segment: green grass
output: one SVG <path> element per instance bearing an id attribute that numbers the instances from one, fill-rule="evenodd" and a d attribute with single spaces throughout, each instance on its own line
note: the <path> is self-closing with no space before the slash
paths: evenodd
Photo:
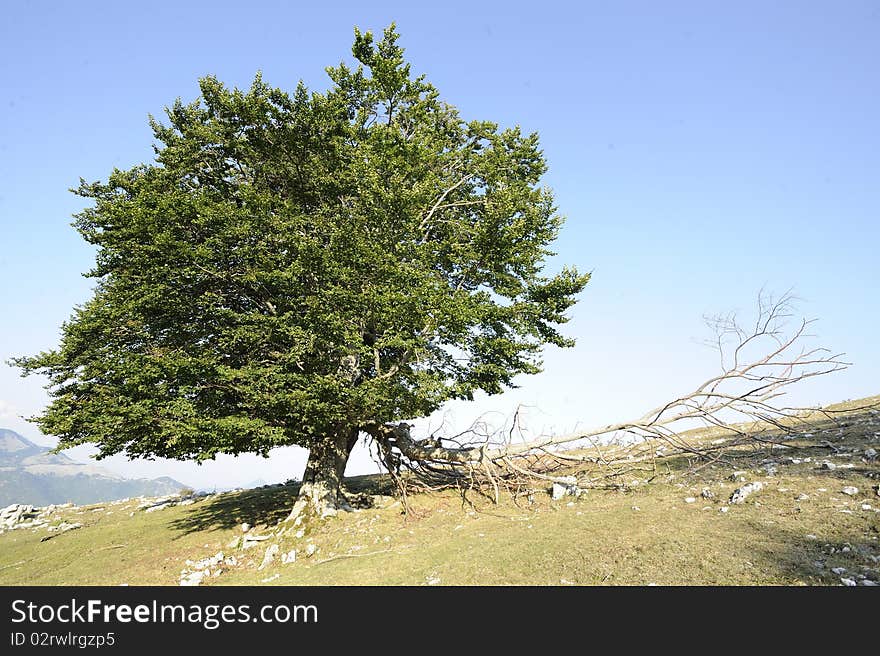
<path id="1" fill-rule="evenodd" d="M 267 532 L 288 514 L 296 492 L 294 487 L 278 487 L 221 495 L 151 513 L 136 510 L 138 501 L 65 509 L 58 516 L 85 525 L 41 543 L 45 530 L 17 530 L 0 535 L 0 585 L 143 584 L 176 585 L 187 559 L 197 560 L 222 550 L 239 558 L 239 564 L 208 580 L 211 585 L 259 584 L 270 577 L 272 585 L 422 585 L 430 581 L 444 585 L 646 585 L 837 585 L 841 580 L 830 568 L 845 567 L 851 576 L 880 574 L 880 513 L 860 508 L 864 503 L 880 509 L 875 487 L 880 479 L 880 461 L 864 461 L 861 455 L 866 448 L 880 449 L 880 415 L 858 407 L 880 403 L 880 397 L 831 407 L 848 411 L 824 423 L 813 437 L 788 442 L 785 450 L 737 449 L 695 474 L 686 474 L 683 462 L 671 463 L 671 475 L 625 490 L 593 490 L 576 500 L 551 501 L 548 495 L 535 494 L 535 503 L 519 507 L 507 498 L 495 505 L 480 501 L 474 509 L 452 491 L 414 495 L 411 500 L 413 512 L 403 516 L 399 505 L 353 512 L 309 526 L 303 538 L 285 537 L 280 542 L 282 552 L 297 549 L 297 562 L 257 569 L 266 546 L 245 550 L 227 548 L 243 521 L 255 526 L 254 532 Z M 734 469 L 747 471 L 748 480 L 762 480 L 766 487 L 742 505 L 727 506 L 727 498 L 741 483 L 728 480 Z M 384 481 L 379 476 L 350 480 L 350 486 L 379 492 Z M 820 470 L 817 465 L 830 456 L 833 462 L 854 464 L 850 469 Z M 778 474 L 769 476 L 758 467 L 768 457 L 777 460 Z M 856 498 L 839 493 L 846 484 L 860 488 Z M 715 492 L 712 500 L 699 497 L 704 486 Z M 813 462 L 786 463 L 790 457 L 811 458 Z M 310 558 L 304 555 L 308 543 L 318 548 Z M 823 440 L 850 456 L 835 455 Z M 704 438 L 717 439 L 719 431 L 711 431 Z"/>

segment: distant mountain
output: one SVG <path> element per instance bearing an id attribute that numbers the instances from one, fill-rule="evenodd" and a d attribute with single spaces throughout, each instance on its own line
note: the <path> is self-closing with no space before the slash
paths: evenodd
<path id="1" fill-rule="evenodd" d="M 137 496 L 160 496 L 177 492 L 188 486 L 168 477 L 153 479 L 128 479 L 97 466 L 77 462 L 62 454 L 50 453 L 51 449 L 36 445 L 10 429 L 0 429 L 0 507 L 15 503 L 42 505 L 66 503 L 86 504 Z"/>

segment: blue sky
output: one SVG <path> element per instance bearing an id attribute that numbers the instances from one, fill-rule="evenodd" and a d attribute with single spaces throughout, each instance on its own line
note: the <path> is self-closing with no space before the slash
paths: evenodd
<path id="1" fill-rule="evenodd" d="M 525 379 L 513 393 L 446 408 L 447 422 L 463 426 L 485 411 L 498 421 L 524 402 L 534 429 L 564 431 L 630 417 L 714 374 L 715 356 L 703 346 L 702 314 L 749 308 L 761 287 L 779 292 L 795 288 L 821 342 L 847 354 L 853 368 L 793 390 L 791 402 L 815 404 L 880 393 L 878 213 L 880 209 L 880 3 L 830 0 L 825 2 L 647 2 L 437 3 L 149 2 L 4 2 L 0 53 L 0 360 L 53 347 L 73 306 L 88 299 L 91 282 L 81 277 L 95 255 L 68 224 L 83 202 L 67 191 L 80 178 L 104 180 L 113 167 L 125 168 L 152 158 L 148 113 L 158 115 L 176 98 L 195 99 L 198 77 L 212 73 L 230 85 L 247 86 L 258 69 L 270 84 L 292 89 L 300 78 L 315 91 L 327 88 L 324 67 L 349 60 L 354 26 L 377 31 L 396 20 L 409 61 L 468 119 L 486 119 L 539 132 L 550 169 L 545 179 L 567 219 L 554 264 L 570 263 L 595 273 L 567 325 L 579 345 L 567 351 L 547 350 L 545 373 Z M 200 467 L 185 463 L 106 461 L 102 464 L 128 475 L 171 475 L 199 487 L 238 485 L 257 478 L 273 481 L 301 475 L 305 452 L 288 448 L 269 458 L 228 458 Z M 18 417 L 38 412 L 48 401 L 39 379 L 19 379 L 16 369 L 0 367 L 0 424 L 48 445 L 53 442 Z M 353 458 L 349 472 L 366 471 L 371 464 L 362 451 Z M 83 459 L 90 451 L 80 447 L 71 454 Z"/>

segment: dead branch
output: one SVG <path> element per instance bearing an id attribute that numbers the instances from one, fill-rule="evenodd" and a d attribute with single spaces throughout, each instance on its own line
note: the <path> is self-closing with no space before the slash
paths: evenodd
<path id="1" fill-rule="evenodd" d="M 715 335 L 711 343 L 719 354 L 720 372 L 696 386 L 693 390 L 647 412 L 638 419 L 565 435 L 549 435 L 515 441 L 515 435 L 522 435 L 518 412 L 509 430 L 492 432 L 475 428 L 448 441 L 456 446 L 444 446 L 442 438 L 414 439 L 409 424 L 373 424 L 363 427 L 378 444 L 383 461 L 399 485 L 405 485 L 399 473 L 404 469 L 412 475 L 408 478 L 433 488 L 451 486 L 479 491 L 496 500 L 502 487 L 516 496 L 536 483 L 557 482 L 571 485 L 572 471 L 579 487 L 607 487 L 610 480 L 646 469 L 656 475 L 658 461 L 684 455 L 699 461 L 716 458 L 721 448 L 766 442 L 765 433 L 789 435 L 808 427 L 816 410 L 778 404 L 791 386 L 812 378 L 843 370 L 850 365 L 841 356 L 821 347 L 806 348 L 807 329 L 814 321 L 803 319 L 790 328 L 795 299 L 789 292 L 776 299 L 762 292 L 758 298 L 756 318 L 747 330 L 732 313 L 707 320 Z M 718 427 L 730 435 L 720 447 L 695 438 L 693 428 Z"/>

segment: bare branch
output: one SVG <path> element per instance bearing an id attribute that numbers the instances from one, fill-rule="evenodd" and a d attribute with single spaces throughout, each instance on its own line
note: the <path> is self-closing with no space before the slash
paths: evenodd
<path id="1" fill-rule="evenodd" d="M 689 392 L 654 409 L 637 419 L 564 435 L 548 435 L 517 441 L 513 437 L 523 437 L 519 409 L 507 430 L 490 431 L 484 426 L 475 426 L 465 433 L 445 440 L 454 446 L 445 446 L 442 439 L 416 440 L 408 423 L 393 425 L 372 424 L 361 427 L 377 441 L 386 461 L 412 472 L 417 480 L 432 486 L 457 485 L 472 490 L 491 490 L 490 498 L 497 499 L 501 486 L 516 494 L 537 482 L 556 481 L 571 484 L 571 473 L 561 477 L 558 470 L 576 471 L 579 485 L 609 486 L 609 478 L 618 478 L 637 469 L 657 472 L 657 461 L 687 454 L 699 460 L 719 459 L 720 447 L 693 439 L 690 429 L 714 426 L 728 431 L 734 436 L 725 443 L 725 449 L 733 444 L 765 443 L 761 433 L 770 429 L 790 434 L 804 427 L 808 409 L 777 405 L 791 386 L 811 378 L 843 370 L 850 365 L 824 347 L 806 348 L 803 344 L 811 321 L 805 319 L 785 330 L 793 314 L 794 297 L 789 291 L 777 299 L 763 292 L 758 296 L 757 317 L 751 330 L 746 330 L 733 313 L 708 320 L 716 335 L 711 342 L 719 352 L 721 371 Z M 559 453 L 559 447 L 589 447 L 588 456 L 574 451 Z"/>

